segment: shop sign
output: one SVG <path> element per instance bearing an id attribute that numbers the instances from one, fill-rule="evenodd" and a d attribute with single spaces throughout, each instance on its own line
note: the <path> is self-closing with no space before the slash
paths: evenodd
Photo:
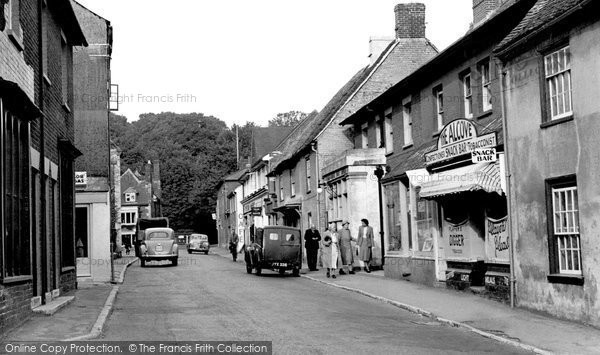
<path id="1" fill-rule="evenodd" d="M 252 207 L 251 210 L 251 215 L 254 216 L 261 216 L 262 214 L 262 207 Z"/>
<path id="2" fill-rule="evenodd" d="M 86 185 L 87 183 L 87 172 L 75 172 L 75 185 Z"/>
<path id="3" fill-rule="evenodd" d="M 460 156 L 469 154 L 476 150 L 496 147 L 497 141 L 495 132 L 480 136 L 478 135 L 476 127 L 471 120 L 464 119 L 457 119 L 447 124 L 442 130 L 438 138 L 437 150 L 426 154 L 425 159 L 426 165 L 431 165 Z"/>
<path id="4" fill-rule="evenodd" d="M 496 149 L 494 148 L 486 148 L 482 149 L 475 149 L 475 150 L 471 152 L 472 162 L 476 163 L 495 162 L 497 160 Z"/>
<path id="5" fill-rule="evenodd" d="M 508 218 L 507 217 L 497 220 L 490 218 L 486 218 L 486 248 L 487 260 L 498 263 L 509 263 L 510 257 L 509 252 L 510 244 L 508 232 Z"/>

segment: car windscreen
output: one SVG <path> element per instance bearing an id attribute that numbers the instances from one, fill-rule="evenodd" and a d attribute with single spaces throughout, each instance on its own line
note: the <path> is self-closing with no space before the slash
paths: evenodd
<path id="1" fill-rule="evenodd" d="M 148 233 L 147 238 L 148 239 L 171 239 L 169 233 L 162 231 L 155 231 L 157 232 L 152 232 Z"/>

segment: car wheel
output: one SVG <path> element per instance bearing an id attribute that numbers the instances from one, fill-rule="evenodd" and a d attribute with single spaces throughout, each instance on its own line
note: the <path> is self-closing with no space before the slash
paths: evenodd
<path id="1" fill-rule="evenodd" d="M 280 275 L 284 275 L 285 273 L 285 269 L 279 269 L 279 273 Z"/>
<path id="2" fill-rule="evenodd" d="M 188 254 L 192 254 L 192 251 L 188 249 L 187 252 L 188 250 Z"/>
<path id="3" fill-rule="evenodd" d="M 298 268 L 294 268 L 292 274 L 293 272 L 293 276 L 298 277 L 300 276 L 300 269 Z"/>
<path id="4" fill-rule="evenodd" d="M 145 267 L 146 265 L 146 261 L 144 259 L 140 259 L 140 261 L 141 267 Z"/>
<path id="5" fill-rule="evenodd" d="M 209 251 L 206 251 L 204 252 L 206 256 L 207 255 L 209 254 Z"/>
<path id="6" fill-rule="evenodd" d="M 256 269 L 256 275 L 260 276 L 262 273 L 262 268 L 258 267 Z"/>
<path id="7" fill-rule="evenodd" d="M 253 270 L 252 266 L 247 264 L 246 266 L 246 270 L 248 274 L 251 274 L 252 272 L 252 268 Z"/>
<path id="8" fill-rule="evenodd" d="M 173 258 L 172 261 L 172 266 L 177 266 L 178 264 L 178 258 Z"/>

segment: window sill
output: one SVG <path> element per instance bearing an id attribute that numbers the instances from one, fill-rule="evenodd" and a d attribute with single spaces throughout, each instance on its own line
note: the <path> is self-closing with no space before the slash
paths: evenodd
<path id="1" fill-rule="evenodd" d="M 66 102 L 63 102 L 62 105 L 63 109 L 68 113 L 71 113 L 71 110 L 69 106 Z"/>
<path id="2" fill-rule="evenodd" d="M 22 33 L 20 34 L 12 29 L 7 29 L 7 34 L 9 38 L 17 49 L 21 52 L 24 50 Z"/>
<path id="3" fill-rule="evenodd" d="M 1 280 L 0 283 L 5 285 L 8 284 L 12 284 L 21 283 L 33 280 L 33 276 L 29 275 L 28 276 L 24 276 L 8 277 Z"/>
<path id="4" fill-rule="evenodd" d="M 488 109 L 490 110 L 485 111 L 477 116 L 477 120 L 482 119 L 489 116 L 493 113 L 493 109 Z"/>
<path id="5" fill-rule="evenodd" d="M 550 274 L 546 277 L 550 283 L 565 284 L 581 286 L 584 284 L 584 277 L 581 275 L 556 274 L 555 274 Z"/>
<path id="6" fill-rule="evenodd" d="M 408 144 L 403 146 L 403 150 L 409 149 L 409 148 L 413 147 L 413 143 Z"/>
<path id="7" fill-rule="evenodd" d="M 571 121 L 575 118 L 574 117 L 573 115 L 570 116 L 554 120 L 543 122 L 540 126 L 541 129 L 545 128 Z"/>
<path id="8" fill-rule="evenodd" d="M 43 76 L 44 81 L 45 81 L 48 86 L 52 86 L 52 83 L 47 74 L 48 73 L 44 73 Z"/>

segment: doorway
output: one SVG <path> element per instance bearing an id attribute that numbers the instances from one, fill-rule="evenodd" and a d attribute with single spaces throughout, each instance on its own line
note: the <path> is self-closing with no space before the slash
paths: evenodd
<path id="1" fill-rule="evenodd" d="M 75 234 L 76 246 L 77 268 L 77 276 L 80 277 L 91 276 L 90 242 L 91 238 L 90 233 L 90 215 L 89 206 L 77 206 L 75 210 Z"/>

